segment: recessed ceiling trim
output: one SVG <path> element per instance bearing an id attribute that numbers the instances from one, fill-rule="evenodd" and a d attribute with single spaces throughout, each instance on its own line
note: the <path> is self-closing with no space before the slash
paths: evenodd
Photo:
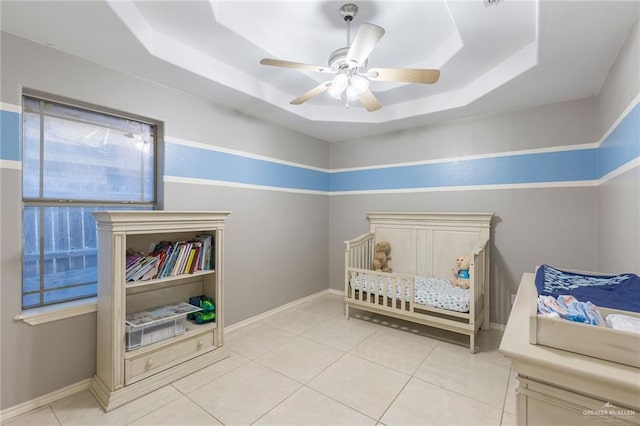
<path id="1" fill-rule="evenodd" d="M 457 32 L 453 32 L 432 54 L 429 58 L 408 65 L 409 68 L 442 69 L 454 56 L 460 52 L 464 45 L 460 36 Z M 396 82 L 385 82 L 384 85 L 379 85 L 376 89 L 376 93 L 380 93 L 408 85 L 408 83 Z"/>
<path id="2" fill-rule="evenodd" d="M 151 53 L 151 47 L 153 42 L 154 30 L 152 26 L 148 22 L 135 5 L 130 1 L 105 0 L 107 4 L 122 21 L 143 46 Z"/>
<path id="3" fill-rule="evenodd" d="M 291 113 L 312 121 L 321 121 L 371 123 L 383 123 L 461 107 L 468 104 L 524 72 L 537 64 L 537 41 L 526 46 L 501 63 L 463 87 L 457 89 L 415 100 L 393 104 L 386 107 L 384 113 L 369 114 L 362 108 L 354 106 L 350 111 L 346 111 L 342 105 L 330 106 L 307 105 L 303 106 L 292 106 L 287 102 L 292 95 L 275 87 L 152 28 L 132 2 L 109 0 L 108 4 L 150 54 L 169 63 L 221 84 L 279 107 Z M 447 38 L 445 42 L 432 56 L 440 56 L 441 60 L 449 61 L 464 45 L 457 31 Z"/>

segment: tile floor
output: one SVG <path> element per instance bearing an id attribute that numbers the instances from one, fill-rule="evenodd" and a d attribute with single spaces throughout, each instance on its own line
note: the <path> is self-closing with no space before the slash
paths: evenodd
<path id="1" fill-rule="evenodd" d="M 497 352 L 501 334 L 495 331 L 480 333 L 480 352 L 472 356 L 466 347 L 451 343 L 457 336 L 436 330 L 353 310 L 351 320 L 344 319 L 342 296 L 326 295 L 271 316 L 259 324 L 248 326 L 226 335 L 225 346 L 232 352 L 230 357 L 201 371 L 105 414 L 88 391 L 78 393 L 10 421 L 6 425 L 219 425 L 515 425 L 515 377 L 509 362 Z"/>

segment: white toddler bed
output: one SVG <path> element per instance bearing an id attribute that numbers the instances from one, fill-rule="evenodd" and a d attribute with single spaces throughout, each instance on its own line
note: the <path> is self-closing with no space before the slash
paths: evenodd
<path id="1" fill-rule="evenodd" d="M 346 314 L 349 319 L 349 306 L 463 334 L 470 336 L 470 351 L 475 353 L 475 336 L 479 329 L 488 330 L 490 326 L 489 313 L 489 269 L 490 229 L 492 214 L 487 213 L 368 213 L 370 232 L 346 242 L 345 263 L 345 292 Z M 453 286 L 450 282 L 455 259 L 463 253 L 471 256 L 469 288 L 463 289 Z M 391 266 L 394 272 L 388 273 L 370 270 L 375 248 L 375 242 L 386 241 L 391 244 Z"/>

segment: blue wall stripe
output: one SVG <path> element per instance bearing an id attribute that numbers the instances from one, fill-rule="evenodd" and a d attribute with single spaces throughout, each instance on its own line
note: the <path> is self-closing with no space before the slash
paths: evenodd
<path id="1" fill-rule="evenodd" d="M 596 179 L 596 148 L 579 150 L 485 158 L 420 165 L 383 168 L 332 173 L 330 177 L 330 191 L 382 190 L 434 187 L 487 185 L 589 180 Z"/>
<path id="2" fill-rule="evenodd" d="M 328 173 L 314 170 L 245 157 L 211 150 L 203 149 L 172 143 L 166 143 L 165 154 L 165 171 L 167 175 L 182 177 L 216 180 L 293 189 L 324 191 L 329 191 L 329 184 Z"/>
<path id="3" fill-rule="evenodd" d="M 167 142 L 165 173 L 171 176 L 284 188 L 296 190 L 307 190 L 327 192 L 343 191 L 411 189 L 436 187 L 584 181 L 598 179 L 640 156 L 640 104 L 637 104 L 597 148 L 529 154 L 512 155 L 425 164 L 375 168 L 331 173 L 185 145 Z M 20 161 L 20 113 L 0 109 L 0 160 Z"/>
<path id="4" fill-rule="evenodd" d="M 21 159 L 20 141 L 20 114 L 12 111 L 0 110 L 0 159 L 18 161 Z"/>
<path id="5" fill-rule="evenodd" d="M 637 104 L 608 136 L 599 147 L 597 167 L 599 177 L 601 178 L 619 167 L 640 156 L 640 104 Z"/>

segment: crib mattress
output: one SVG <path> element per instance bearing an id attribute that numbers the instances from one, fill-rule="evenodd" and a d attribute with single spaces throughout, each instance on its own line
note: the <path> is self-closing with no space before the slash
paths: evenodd
<path id="1" fill-rule="evenodd" d="M 426 305 L 438 308 L 460 312 L 469 312 L 470 294 L 469 289 L 465 289 L 452 285 L 450 281 L 446 280 L 419 276 L 415 276 L 414 302 L 417 304 Z M 369 282 L 369 277 L 365 275 L 358 275 L 351 280 L 351 284 L 355 290 L 360 290 L 361 284 L 364 291 L 372 294 L 376 294 L 376 287 L 378 295 L 383 295 L 384 277 L 378 276 L 374 281 L 370 287 Z M 387 277 L 387 296 L 393 299 L 393 282 L 391 277 Z M 395 298 L 402 301 L 402 286 L 396 282 Z M 404 301 L 410 301 L 410 290 L 407 286 L 404 297 Z"/>

